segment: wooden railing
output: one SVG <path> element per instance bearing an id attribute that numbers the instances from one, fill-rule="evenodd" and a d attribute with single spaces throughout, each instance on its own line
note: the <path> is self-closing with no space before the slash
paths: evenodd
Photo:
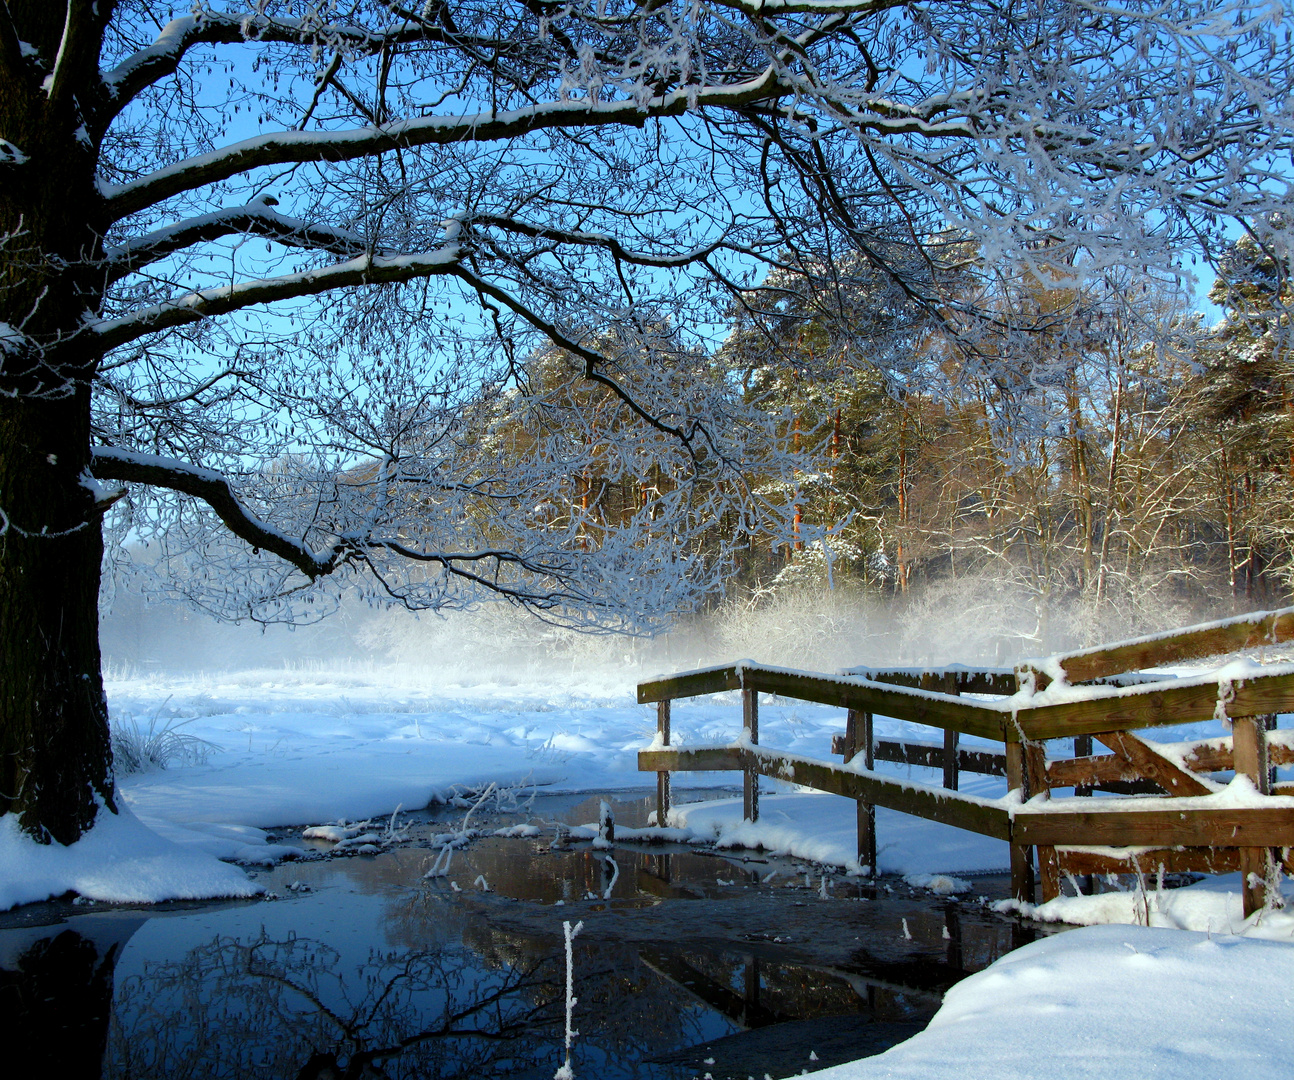
<path id="1" fill-rule="evenodd" d="M 638 686 L 638 701 L 658 704 L 657 744 L 639 754 L 639 769 L 658 773 L 658 822 L 667 821 L 672 771 L 738 770 L 744 773 L 744 816 L 758 820 L 758 777 L 772 776 L 857 800 L 859 861 L 875 868 L 875 808 L 881 806 L 1006 840 L 1010 846 L 1013 893 L 1021 900 L 1034 899 L 1033 851 L 1036 847 L 1044 901 L 1059 895 L 1062 876 L 1163 870 L 1242 871 L 1245 914 L 1279 900 L 1270 889 L 1294 845 L 1294 785 L 1274 784 L 1275 766 L 1294 763 L 1294 732 L 1275 732 L 1275 714 L 1294 711 L 1294 664 L 1182 679 L 1134 670 L 1294 639 L 1294 608 L 1246 616 L 1024 664 L 1015 669 L 850 669 L 838 675 L 807 673 L 742 662 L 646 681 Z M 845 732 L 832 741 L 843 766 L 759 746 L 758 707 L 761 692 L 846 708 Z M 671 700 L 731 690 L 742 691 L 743 737 L 727 746 L 676 748 L 670 744 Z M 1230 723 L 1232 735 L 1168 748 L 1140 739 L 1134 730 L 1210 719 L 1216 716 Z M 942 729 L 942 742 L 877 740 L 872 721 L 879 714 Z M 962 771 L 1006 775 L 1009 794 L 1003 799 L 977 799 L 958 791 Z M 912 784 L 873 771 L 876 760 L 942 768 L 943 786 Z M 1255 794 L 1240 801 L 1207 774 L 1227 771 L 1250 778 Z M 962 748 L 962 734 L 1002 743 L 1002 752 Z M 1073 753 L 1048 759 L 1044 743 L 1072 739 Z M 1053 789 L 1071 789 L 1075 796 L 1051 798 Z M 1095 742 L 1112 752 L 1094 754 Z"/>

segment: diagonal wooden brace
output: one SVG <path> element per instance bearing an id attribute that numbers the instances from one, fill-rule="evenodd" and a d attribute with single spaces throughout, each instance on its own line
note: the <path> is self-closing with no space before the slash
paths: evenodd
<path id="1" fill-rule="evenodd" d="M 1095 738 L 1138 769 L 1143 776 L 1163 788 L 1171 796 L 1199 796 L 1212 794 L 1214 789 L 1207 786 L 1192 774 L 1159 753 L 1143 740 L 1126 731 L 1096 733 Z"/>

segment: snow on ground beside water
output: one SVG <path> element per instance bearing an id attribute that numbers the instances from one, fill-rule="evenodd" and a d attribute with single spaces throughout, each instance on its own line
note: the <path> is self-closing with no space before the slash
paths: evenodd
<path id="1" fill-rule="evenodd" d="M 181 849 L 143 824 L 124 806 L 119 814 L 102 813 L 96 827 L 70 847 L 37 844 L 19 830 L 16 815 L 0 816 L 0 910 L 73 891 L 90 899 L 127 903 L 219 897 L 245 897 L 259 894 L 263 889 L 248 879 L 240 868 L 213 859 L 201 852 Z"/>
<path id="2" fill-rule="evenodd" d="M 1294 948 L 1280 943 L 1131 926 L 1100 926 L 1044 938 L 1011 953 L 949 989 L 939 1013 L 924 1031 L 880 1055 L 813 1073 L 816 1080 L 1036 1080 L 1041 1076 L 1092 1076 L 1107 1080 L 1143 1080 L 1146 1076 L 1288 1078 L 1294 1074 L 1294 991 Z"/>
<path id="3" fill-rule="evenodd" d="M 655 708 L 633 700 L 639 673 L 628 666 L 597 671 L 550 667 L 542 678 L 453 675 L 393 666 L 341 665 L 334 668 L 281 668 L 206 675 L 108 678 L 106 686 L 113 719 L 132 719 L 140 726 L 183 723 L 178 730 L 216 745 L 206 762 L 120 777 L 120 801 L 180 855 L 265 863 L 285 856 L 289 850 L 266 841 L 267 828 L 387 816 L 399 805 L 415 810 L 460 788 L 489 782 L 539 784 L 551 792 L 608 792 L 649 786 L 653 778 L 637 771 L 637 752 L 655 736 Z M 783 793 L 764 796 L 758 825 L 742 823 L 740 799 L 679 808 L 672 822 L 728 846 L 759 845 L 825 863 L 855 866 L 855 809 L 853 801 L 764 781 Z M 880 871 L 905 874 L 963 873 L 1006 868 L 1006 844 L 882 809 L 877 811 Z M 844 710 L 809 703 L 761 701 L 761 741 L 767 746 L 830 760 L 831 735 L 844 731 Z M 728 743 L 738 736 L 741 712 L 738 693 L 674 702 L 671 739 L 676 745 Z M 1093 898 L 1088 916 L 1067 908 L 1062 918 L 1085 922 L 1127 917 L 1133 901 Z M 877 716 L 877 737 L 939 741 L 941 733 L 917 725 Z M 674 774 L 674 789 L 740 786 L 736 773 Z M 151 900 L 188 896 L 194 863 L 177 864 L 176 891 L 168 891 L 155 873 Z M 0 878 L 11 881 L 35 863 L 11 844 L 0 856 Z M 985 798 L 1004 794 L 1003 780 L 966 774 L 962 789 Z M 75 885 L 71 863 L 63 876 L 44 871 L 49 896 L 71 889 L 106 900 Z M 1220 734 L 1219 725 L 1205 723 L 1155 734 L 1162 739 Z M 929 783 L 940 781 L 931 771 L 881 763 L 879 770 Z M 36 898 L 34 886 L 0 893 L 0 909 Z M 216 864 L 211 870 L 214 896 L 242 872 Z M 1228 918 L 1223 897 L 1218 896 L 1217 924 Z M 964 737 L 967 746 L 992 744 Z"/>
<path id="4" fill-rule="evenodd" d="M 607 792 L 649 786 L 655 777 L 637 771 L 637 752 L 655 737 L 656 709 L 635 703 L 636 674 L 630 670 L 552 678 L 551 682 L 447 679 L 395 669 L 361 667 L 331 671 L 285 669 L 183 678 L 111 679 L 106 686 L 113 716 L 130 716 L 140 724 L 187 721 L 180 730 L 221 746 L 204 765 L 171 768 L 120 778 L 122 797 L 142 819 L 170 837 L 218 855 L 254 860 L 268 853 L 255 829 L 388 815 L 398 804 L 417 809 L 459 787 L 486 782 L 544 784 L 545 790 Z M 761 704 L 761 739 L 771 746 L 830 759 L 831 736 L 844 730 L 843 710 L 799 702 Z M 671 740 L 677 745 L 729 742 L 739 734 L 741 711 L 737 693 L 674 703 Z M 817 794 L 817 821 L 839 836 L 822 850 L 826 861 L 847 864 L 853 855 L 854 802 Z M 909 872 L 970 868 L 957 856 L 952 867 L 928 865 L 934 855 L 913 856 L 922 822 L 908 818 L 902 838 L 886 842 L 882 867 Z M 740 785 L 734 773 L 675 774 L 675 789 Z M 933 730 L 879 717 L 876 730 L 881 737 L 936 738 Z M 925 771 L 894 766 L 893 772 L 928 779 Z M 1003 784 L 988 779 L 985 795 L 1001 795 Z M 1004 855 L 985 865 L 1004 866 Z"/>
<path id="5" fill-rule="evenodd" d="M 682 805 L 672 809 L 669 823 L 715 839 L 720 847 L 759 847 L 813 861 L 856 869 L 856 811 L 854 801 L 816 792 L 761 795 L 759 821 L 754 823 L 743 820 L 741 798 Z M 879 872 L 909 875 L 952 874 L 1002 870 L 1010 868 L 1007 843 L 879 807 L 876 812 Z M 961 788 L 971 794 L 1000 795 L 992 778 L 966 776 Z"/>
<path id="6" fill-rule="evenodd" d="M 1039 905 L 1002 901 L 994 905 L 998 911 L 1020 913 L 1037 920 L 1088 926 L 1100 924 L 1139 924 L 1154 927 L 1211 933 L 1238 934 L 1271 940 L 1294 941 L 1294 882 L 1282 879 L 1281 890 L 1287 905 L 1286 909 L 1256 913 L 1247 920 L 1243 917 L 1240 873 L 1208 877 L 1188 887 L 1160 890 L 1155 887 L 1155 874 L 1148 873 L 1146 891 L 1110 892 L 1086 896 L 1062 896 Z"/>

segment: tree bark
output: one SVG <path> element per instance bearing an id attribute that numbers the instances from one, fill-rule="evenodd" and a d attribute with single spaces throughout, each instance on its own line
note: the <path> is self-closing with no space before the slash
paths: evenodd
<path id="1" fill-rule="evenodd" d="M 95 184 L 97 149 L 83 127 L 82 108 L 96 79 L 100 33 L 112 5 L 80 8 L 68 19 L 66 4 L 19 0 L 7 6 L 17 36 L 45 57 L 62 56 L 59 69 L 47 81 L 40 66 L 23 56 L 5 55 L 5 93 L 0 96 L 0 136 L 19 149 L 25 160 L 0 175 L 0 321 L 7 324 L 7 347 L 0 351 L 0 815 L 15 813 L 23 830 L 40 842 L 74 843 L 94 822 L 101 806 L 115 811 L 107 709 L 101 680 L 97 606 L 102 556 L 101 511 L 89 472 L 91 431 L 90 386 L 99 358 L 79 344 L 85 311 L 98 312 L 103 287 L 88 267 L 101 253 L 103 227 L 97 216 L 103 204 Z"/>
<path id="2" fill-rule="evenodd" d="M 94 512 L 92 492 L 78 480 L 88 464 L 89 438 L 88 387 L 66 398 L 0 400 L 0 505 L 8 525 L 0 541 L 0 788 L 0 814 L 17 813 L 21 827 L 41 842 L 73 843 L 94 821 L 100 804 L 115 811 L 107 710 L 101 678 L 97 604 L 103 548 L 99 515 Z"/>

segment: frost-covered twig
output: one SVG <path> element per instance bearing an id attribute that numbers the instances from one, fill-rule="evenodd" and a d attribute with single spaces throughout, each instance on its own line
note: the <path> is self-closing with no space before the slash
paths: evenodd
<path id="1" fill-rule="evenodd" d="M 554 1080 L 574 1080 L 575 1075 L 572 1066 L 571 1051 L 573 1040 L 578 1033 L 573 1027 L 573 1009 L 578 1000 L 573 993 L 573 941 L 583 927 L 582 919 L 573 926 L 568 920 L 563 922 L 565 945 L 566 973 L 565 1020 L 565 1059 L 563 1064 L 554 1075 Z"/>

